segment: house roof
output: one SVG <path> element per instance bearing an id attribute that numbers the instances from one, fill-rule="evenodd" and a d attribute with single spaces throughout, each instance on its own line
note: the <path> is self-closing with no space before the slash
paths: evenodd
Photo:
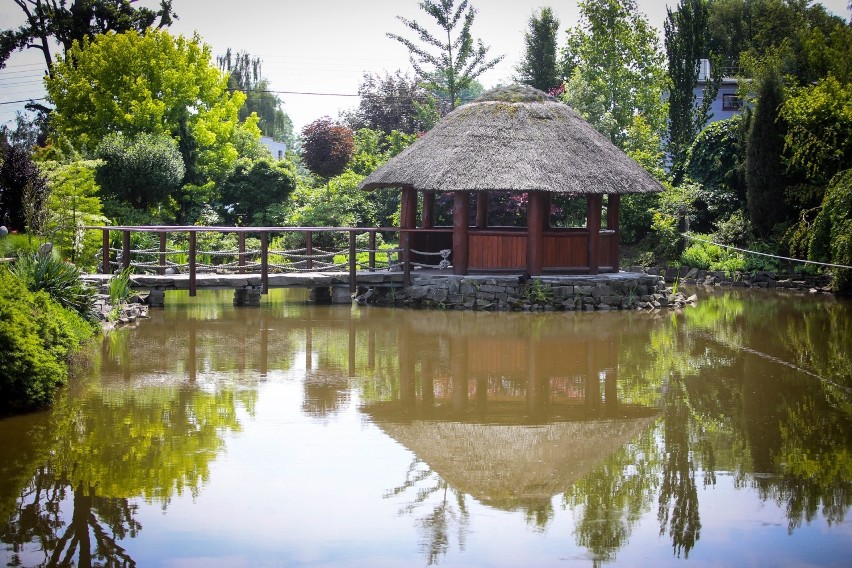
<path id="1" fill-rule="evenodd" d="M 408 148 L 366 177 L 359 186 L 364 189 L 409 186 L 425 191 L 542 191 L 573 194 L 614 194 L 658 192 L 663 187 L 638 164 L 613 144 L 568 106 L 543 92 L 523 85 L 514 85 L 488 91 L 475 101 L 454 110 Z"/>

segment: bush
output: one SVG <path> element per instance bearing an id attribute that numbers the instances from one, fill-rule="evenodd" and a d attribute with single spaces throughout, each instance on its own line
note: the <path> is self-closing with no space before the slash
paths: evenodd
<path id="1" fill-rule="evenodd" d="M 7 269 L 0 268 L 0 416 L 43 407 L 52 401 L 55 388 L 67 379 L 65 360 L 72 351 L 94 334 L 94 327 L 73 312 L 63 309 L 46 292 L 31 293 L 24 283 Z"/>
<path id="2" fill-rule="evenodd" d="M 691 245 L 685 249 L 680 258 L 681 262 L 685 265 L 699 269 L 719 271 L 723 271 L 729 274 L 745 270 L 746 262 L 744 255 L 712 243 L 700 241 L 692 241 Z M 711 235 L 696 234 L 695 237 L 709 241 L 713 239 Z"/>
<path id="3" fill-rule="evenodd" d="M 813 260 L 827 261 L 839 265 L 852 266 L 852 170 L 845 170 L 833 178 L 826 192 L 821 209 L 815 220 L 810 244 L 809 257 Z M 833 269 L 833 284 L 838 291 L 844 293 L 852 293 L 852 269 Z"/>
<path id="4" fill-rule="evenodd" d="M 14 273 L 26 286 L 30 292 L 43 291 L 65 308 L 73 311 L 85 319 L 95 322 L 97 318 L 93 310 L 95 290 L 81 281 L 79 269 L 74 265 L 55 258 L 50 255 L 28 254 L 20 257 L 16 262 L 13 268 Z"/>

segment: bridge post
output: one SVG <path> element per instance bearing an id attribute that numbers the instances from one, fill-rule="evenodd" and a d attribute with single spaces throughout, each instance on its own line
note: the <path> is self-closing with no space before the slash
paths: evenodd
<path id="1" fill-rule="evenodd" d="M 305 266 L 307 270 L 313 270 L 313 237 L 312 239 L 313 231 L 305 231 L 306 257 L 307 257 Z"/>
<path id="2" fill-rule="evenodd" d="M 372 273 L 375 269 L 376 255 L 376 231 L 372 229 L 369 233 L 369 246 L 368 244 L 370 250 L 368 264 L 369 262 L 369 269 Z"/>
<path id="3" fill-rule="evenodd" d="M 356 237 L 354 229 L 350 228 L 349 231 L 349 289 L 350 293 L 354 293 L 356 289 L 357 252 L 356 251 Z"/>
<path id="4" fill-rule="evenodd" d="M 165 275 L 166 265 L 166 245 L 167 235 L 165 231 L 159 233 L 159 261 L 158 274 Z"/>
<path id="5" fill-rule="evenodd" d="M 104 274 L 110 274 L 110 258 L 109 235 L 109 229 L 105 227 L 102 231 L 102 250 L 101 273 Z"/>
<path id="6" fill-rule="evenodd" d="M 197 240 L 195 231 L 189 231 L 189 256 L 188 260 L 189 268 L 189 293 L 190 297 L 196 296 L 196 246 Z"/>
<path id="7" fill-rule="evenodd" d="M 267 231 L 263 231 L 261 234 L 261 294 L 268 294 L 268 252 L 269 236 Z"/>
<path id="8" fill-rule="evenodd" d="M 130 267 L 130 230 L 126 229 L 123 229 L 122 236 L 122 266 L 124 270 Z"/>
<path id="9" fill-rule="evenodd" d="M 403 244 L 403 285 L 406 287 L 410 286 L 411 282 L 411 257 L 410 236 L 410 232 L 406 230 L 401 230 L 400 237 Z"/>
<path id="10" fill-rule="evenodd" d="M 238 234 L 238 246 L 239 250 L 238 255 L 238 260 L 239 272 L 240 274 L 244 273 L 245 269 L 246 261 L 245 257 L 246 249 L 246 241 L 245 232 L 241 231 Z"/>

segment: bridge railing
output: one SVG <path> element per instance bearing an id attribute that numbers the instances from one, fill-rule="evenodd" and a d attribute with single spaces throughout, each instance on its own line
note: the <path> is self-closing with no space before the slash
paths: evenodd
<path id="1" fill-rule="evenodd" d="M 399 270 L 403 272 L 405 284 L 409 284 L 412 267 L 433 266 L 439 268 L 449 268 L 449 250 L 412 250 L 412 233 L 436 232 L 443 233 L 447 229 L 416 229 L 349 227 L 228 227 L 180 226 L 97 226 L 85 228 L 102 231 L 102 245 L 100 253 L 100 271 L 105 274 L 132 267 L 135 272 L 151 272 L 163 275 L 168 272 L 188 274 L 190 295 L 195 295 L 197 273 L 205 272 L 260 273 L 263 294 L 268 291 L 268 277 L 271 272 L 349 272 L 350 291 L 355 291 L 357 270 Z M 199 237 L 214 233 L 237 236 L 236 248 L 224 250 L 199 248 Z M 143 248 L 131 248 L 133 233 L 156 234 L 159 245 Z M 377 248 L 378 234 L 397 239 L 397 247 Z M 169 247 L 169 238 L 186 242 L 185 248 Z M 435 259 L 435 264 L 427 264 L 428 259 Z M 121 239 L 114 239 L 117 232 Z"/>

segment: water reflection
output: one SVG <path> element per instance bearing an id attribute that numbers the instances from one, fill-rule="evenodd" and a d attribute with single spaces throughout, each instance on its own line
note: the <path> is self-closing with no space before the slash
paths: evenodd
<path id="1" fill-rule="evenodd" d="M 637 546 L 637 528 L 650 522 L 675 559 L 710 553 L 702 540 L 720 521 L 747 535 L 751 529 L 735 516 L 707 516 L 707 492 L 731 478 L 736 492 L 782 506 L 785 537 L 816 521 L 830 527 L 844 523 L 852 498 L 852 320 L 848 302 L 734 291 L 703 297 L 696 308 L 680 314 L 505 314 L 314 307 L 297 301 L 273 301 L 259 309 L 234 309 L 224 300 L 175 302 L 136 329 L 109 335 L 50 412 L 0 421 L 0 510 L 5 561 L 26 565 L 135 565 L 128 542 L 147 539 L 139 514 L 151 505 L 168 513 L 172 500 L 185 493 L 200 499 L 233 434 L 253 422 L 266 385 L 295 384 L 299 397 L 294 406 L 307 425 L 297 431 L 307 446 L 320 442 L 319 431 L 356 412 L 380 438 L 406 448 L 406 457 L 389 466 L 396 475 L 376 497 L 374 508 L 392 507 L 398 522 L 415 530 L 420 561 L 431 565 L 464 553 L 483 539 L 476 510 L 523 519 L 531 533 L 548 542 L 570 539 L 594 563 L 645 561 Z M 342 475 L 335 487 L 315 487 L 322 495 L 337 495 L 342 507 L 364 488 Z M 299 482 L 311 489 L 309 460 L 292 460 L 306 470 Z M 289 509 L 286 495 L 269 495 L 275 507 Z M 570 517 L 570 535 L 553 532 Z M 850 549 L 838 544 L 836 555 Z"/>

